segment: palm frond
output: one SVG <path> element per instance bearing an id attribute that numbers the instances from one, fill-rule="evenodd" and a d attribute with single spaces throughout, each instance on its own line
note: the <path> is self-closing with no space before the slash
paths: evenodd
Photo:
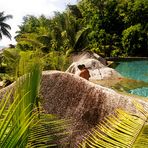
<path id="1" fill-rule="evenodd" d="M 11 28 L 11 26 L 5 23 L 5 21 L 13 17 L 11 16 L 13 15 L 4 15 L 4 12 L 0 12 L 0 39 L 2 39 L 2 35 L 3 35 L 9 38 L 10 39 L 11 39 L 11 35 L 8 30 L 12 29 Z"/>
<path id="2" fill-rule="evenodd" d="M 24 41 L 34 46 L 35 47 L 39 47 L 37 48 L 43 47 L 43 44 L 36 39 L 39 37 L 36 33 L 23 33 L 22 35 L 17 38 L 17 41 L 21 43 L 22 42 Z"/>
<path id="3" fill-rule="evenodd" d="M 5 148 L 17 148 L 15 147 L 23 148 L 27 147 L 30 148 L 34 148 L 38 147 L 39 148 L 56 146 L 62 143 L 61 142 L 60 140 L 64 138 L 66 134 L 65 132 L 64 132 L 67 126 L 66 122 L 64 120 L 60 120 L 54 116 L 52 115 L 45 114 L 39 106 L 39 100 L 38 93 L 40 84 L 41 76 L 41 69 L 39 64 L 38 63 L 34 63 L 34 64 L 30 72 L 31 73 L 26 74 L 23 76 L 16 82 L 15 91 L 13 90 L 5 94 L 3 98 L 0 102 L 0 147 Z"/>
<path id="4" fill-rule="evenodd" d="M 28 74 L 27 74 L 16 82 L 16 88 L 15 92 L 6 94 L 6 95 L 1 102 L 0 107 L 1 105 L 0 112 L 0 147 L 7 148 L 11 147 L 11 148 L 19 146 L 21 143 L 24 147 L 26 145 L 26 141 L 28 137 L 29 129 L 30 125 L 35 117 L 37 113 L 33 111 L 35 102 L 37 101 L 36 98 L 37 98 L 40 80 L 40 76 L 41 74 L 40 70 L 39 65 L 34 65 L 34 67 L 32 67 L 32 71 Z"/>
<path id="5" fill-rule="evenodd" d="M 137 105 L 139 110 L 143 113 L 140 115 L 134 115 L 128 112 L 124 111 L 120 109 L 117 110 L 115 115 L 112 115 L 108 117 L 100 124 L 89 133 L 89 134 L 83 141 L 80 145 L 79 147 L 84 148 L 103 148 L 101 147 L 108 148 L 118 148 L 116 147 L 127 148 L 133 147 L 142 148 L 147 148 L 148 146 L 148 122 L 147 124 L 148 118 L 148 111 L 144 109 L 141 105 Z"/>
<path id="6" fill-rule="evenodd" d="M 41 113 L 40 118 L 36 117 L 33 123 L 31 128 L 28 142 L 27 146 L 28 148 L 32 147 L 32 148 L 36 147 L 40 148 L 49 146 L 47 147 L 49 147 L 61 145 L 61 139 L 65 138 L 67 134 L 65 131 L 65 128 L 66 130 L 68 124 L 65 123 L 68 123 L 64 120 L 59 120 L 56 116 L 49 114 Z"/>
<path id="7" fill-rule="evenodd" d="M 87 28 L 81 29 L 81 30 L 77 32 L 74 46 L 74 48 L 76 51 L 78 47 L 79 48 L 82 43 L 83 42 L 84 42 L 83 36 L 85 38 L 90 29 L 88 26 Z"/>
<path id="8" fill-rule="evenodd" d="M 16 63 L 20 57 L 19 56 L 18 52 L 15 50 L 10 49 L 12 50 L 9 49 L 5 49 L 3 52 L 3 58 L 5 62 L 11 62 L 11 65 L 14 61 Z"/>

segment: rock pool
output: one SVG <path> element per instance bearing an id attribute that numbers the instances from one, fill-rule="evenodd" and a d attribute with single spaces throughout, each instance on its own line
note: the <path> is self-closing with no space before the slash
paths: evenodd
<path id="1" fill-rule="evenodd" d="M 115 62 L 114 66 L 115 70 L 117 70 L 120 74 L 126 78 L 135 80 L 135 83 L 133 80 L 133 83 L 127 81 L 126 84 L 128 89 L 126 89 L 128 90 L 124 89 L 128 92 L 132 94 L 135 94 L 141 96 L 148 97 L 148 60 L 135 60 L 131 61 L 127 61 Z M 128 88 L 128 85 L 134 85 L 132 86 Z M 116 85 L 115 87 L 117 87 Z"/>

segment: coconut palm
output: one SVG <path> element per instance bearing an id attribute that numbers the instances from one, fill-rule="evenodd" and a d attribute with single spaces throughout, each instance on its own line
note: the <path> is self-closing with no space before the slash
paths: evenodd
<path id="1" fill-rule="evenodd" d="M 112 115 L 106 118 L 104 122 L 103 122 L 95 128 L 90 133 L 80 145 L 80 148 L 114 148 L 118 147 L 125 148 L 136 148 L 134 147 L 141 148 L 147 148 L 148 146 L 148 120 L 148 110 L 144 109 L 142 106 L 142 105 L 136 103 L 137 107 L 140 111 L 143 114 L 139 115 L 134 115 L 125 111 L 119 109 L 116 111 L 116 115 Z"/>
<path id="2" fill-rule="evenodd" d="M 3 35 L 9 38 L 10 39 L 11 39 L 11 35 L 8 30 L 10 30 L 11 29 L 10 25 L 9 25 L 6 23 L 4 22 L 6 21 L 11 18 L 12 18 L 12 15 L 4 15 L 4 12 L 0 12 L 0 39 L 2 39 L 2 35 Z"/>
<path id="3" fill-rule="evenodd" d="M 41 72 L 40 66 L 38 63 L 34 64 L 30 73 L 26 74 L 20 78 L 19 79 L 15 84 L 15 89 L 4 95 L 3 99 L 0 100 L 0 147 L 7 148 L 17 148 L 15 147 L 24 148 L 26 147 L 31 148 L 36 147 L 40 148 L 45 147 L 55 147 L 59 142 L 59 137 L 62 138 L 63 136 L 63 131 L 65 127 L 64 122 L 64 121 L 58 119 L 52 115 L 47 114 L 43 113 L 43 108 L 41 112 L 41 109 L 39 107 L 39 99 L 38 95 Z M 12 98 L 13 95 L 13 100 Z"/>
<path id="4" fill-rule="evenodd" d="M 88 33 L 90 28 L 88 27 L 84 27 L 80 25 L 81 23 L 81 18 L 75 17 L 73 14 L 72 16 L 70 11 L 67 11 L 67 13 L 56 13 L 55 16 L 54 20 L 53 20 L 55 25 L 54 26 L 56 27 L 56 31 L 55 31 L 57 34 L 57 27 L 58 29 L 58 34 L 56 40 L 62 40 L 62 45 L 67 52 L 66 53 L 67 55 L 71 53 L 72 52 L 78 52 L 84 49 L 87 45 L 87 41 L 86 37 Z"/>

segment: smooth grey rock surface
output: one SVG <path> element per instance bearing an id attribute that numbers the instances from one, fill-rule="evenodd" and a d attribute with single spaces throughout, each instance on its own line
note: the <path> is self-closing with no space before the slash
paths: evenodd
<path id="1" fill-rule="evenodd" d="M 74 55 L 73 61 L 74 61 L 69 67 L 66 71 L 67 72 L 72 73 L 77 75 L 81 72 L 80 71 L 77 66 L 83 64 L 84 64 L 89 71 L 90 73 L 90 80 L 105 80 L 109 79 L 120 78 L 122 77 L 121 74 L 120 74 L 115 70 L 111 68 L 107 67 L 106 62 L 107 61 L 98 55 L 94 53 L 88 53 L 86 52 L 79 55 L 75 56 Z"/>

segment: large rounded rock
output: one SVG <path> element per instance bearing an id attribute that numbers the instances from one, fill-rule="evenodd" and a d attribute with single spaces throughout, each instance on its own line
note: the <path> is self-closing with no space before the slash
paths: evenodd
<path id="1" fill-rule="evenodd" d="M 122 77 L 118 72 L 113 69 L 106 66 L 106 60 L 101 57 L 98 55 L 94 53 L 83 53 L 79 55 L 78 55 L 73 58 L 73 62 L 74 61 L 66 71 L 67 72 L 71 73 L 76 74 L 80 72 L 78 68 L 78 65 L 84 64 L 88 69 L 90 73 L 90 80 L 103 80 L 101 79 L 105 80 L 110 79 L 120 78 Z"/>
<path id="2" fill-rule="evenodd" d="M 86 80 L 76 75 L 64 72 L 53 71 L 49 72 L 43 72 L 40 93 L 41 99 L 41 103 L 46 113 L 55 114 L 59 116 L 60 118 L 64 118 L 71 119 L 71 124 L 68 130 L 70 134 L 67 140 L 71 143 L 68 146 L 68 148 L 72 148 L 77 147 L 76 145 L 82 138 L 88 132 L 99 123 L 107 116 L 110 114 L 113 114 L 116 108 L 122 108 L 126 110 L 131 112 L 135 112 L 139 113 L 135 108 L 132 102 L 135 98 L 121 94 L 119 94 L 113 90 L 108 88 L 103 87 Z M 9 90 L 15 87 L 15 82 L 9 86 L 1 90 L 0 91 L 0 99 L 4 93 Z M 140 99 L 136 99 L 139 103 L 143 104 L 144 108 L 148 110 L 147 105 L 148 107 L 148 102 Z"/>
<path id="3" fill-rule="evenodd" d="M 98 124 L 103 119 L 108 115 L 114 113 L 115 108 L 123 108 L 131 112 L 136 112 L 136 110 L 133 104 L 132 103 L 133 97 L 131 97 L 119 94 L 113 90 L 108 88 L 106 88 L 88 81 L 76 75 L 75 75 L 68 73 L 60 72 L 54 71 L 56 72 L 47 73 L 49 72 L 44 72 L 42 80 L 41 89 L 40 93 L 43 99 L 42 103 L 45 110 L 48 113 L 56 114 L 62 118 L 70 118 L 72 122 L 69 131 L 71 134 L 68 140 L 69 142 L 70 140 L 70 146 L 68 147 L 75 147 L 75 144 L 77 144 L 85 134 Z M 147 104 L 146 102 L 141 100 L 136 100 L 139 102 L 143 104 Z"/>
<path id="4" fill-rule="evenodd" d="M 88 51 L 86 52 L 80 52 L 82 53 L 72 55 L 72 58 L 71 58 L 73 62 L 81 61 L 87 59 L 97 59 L 95 60 L 101 61 L 99 62 L 106 66 L 107 65 L 107 61 L 103 58 L 97 54 L 93 52 Z"/>

